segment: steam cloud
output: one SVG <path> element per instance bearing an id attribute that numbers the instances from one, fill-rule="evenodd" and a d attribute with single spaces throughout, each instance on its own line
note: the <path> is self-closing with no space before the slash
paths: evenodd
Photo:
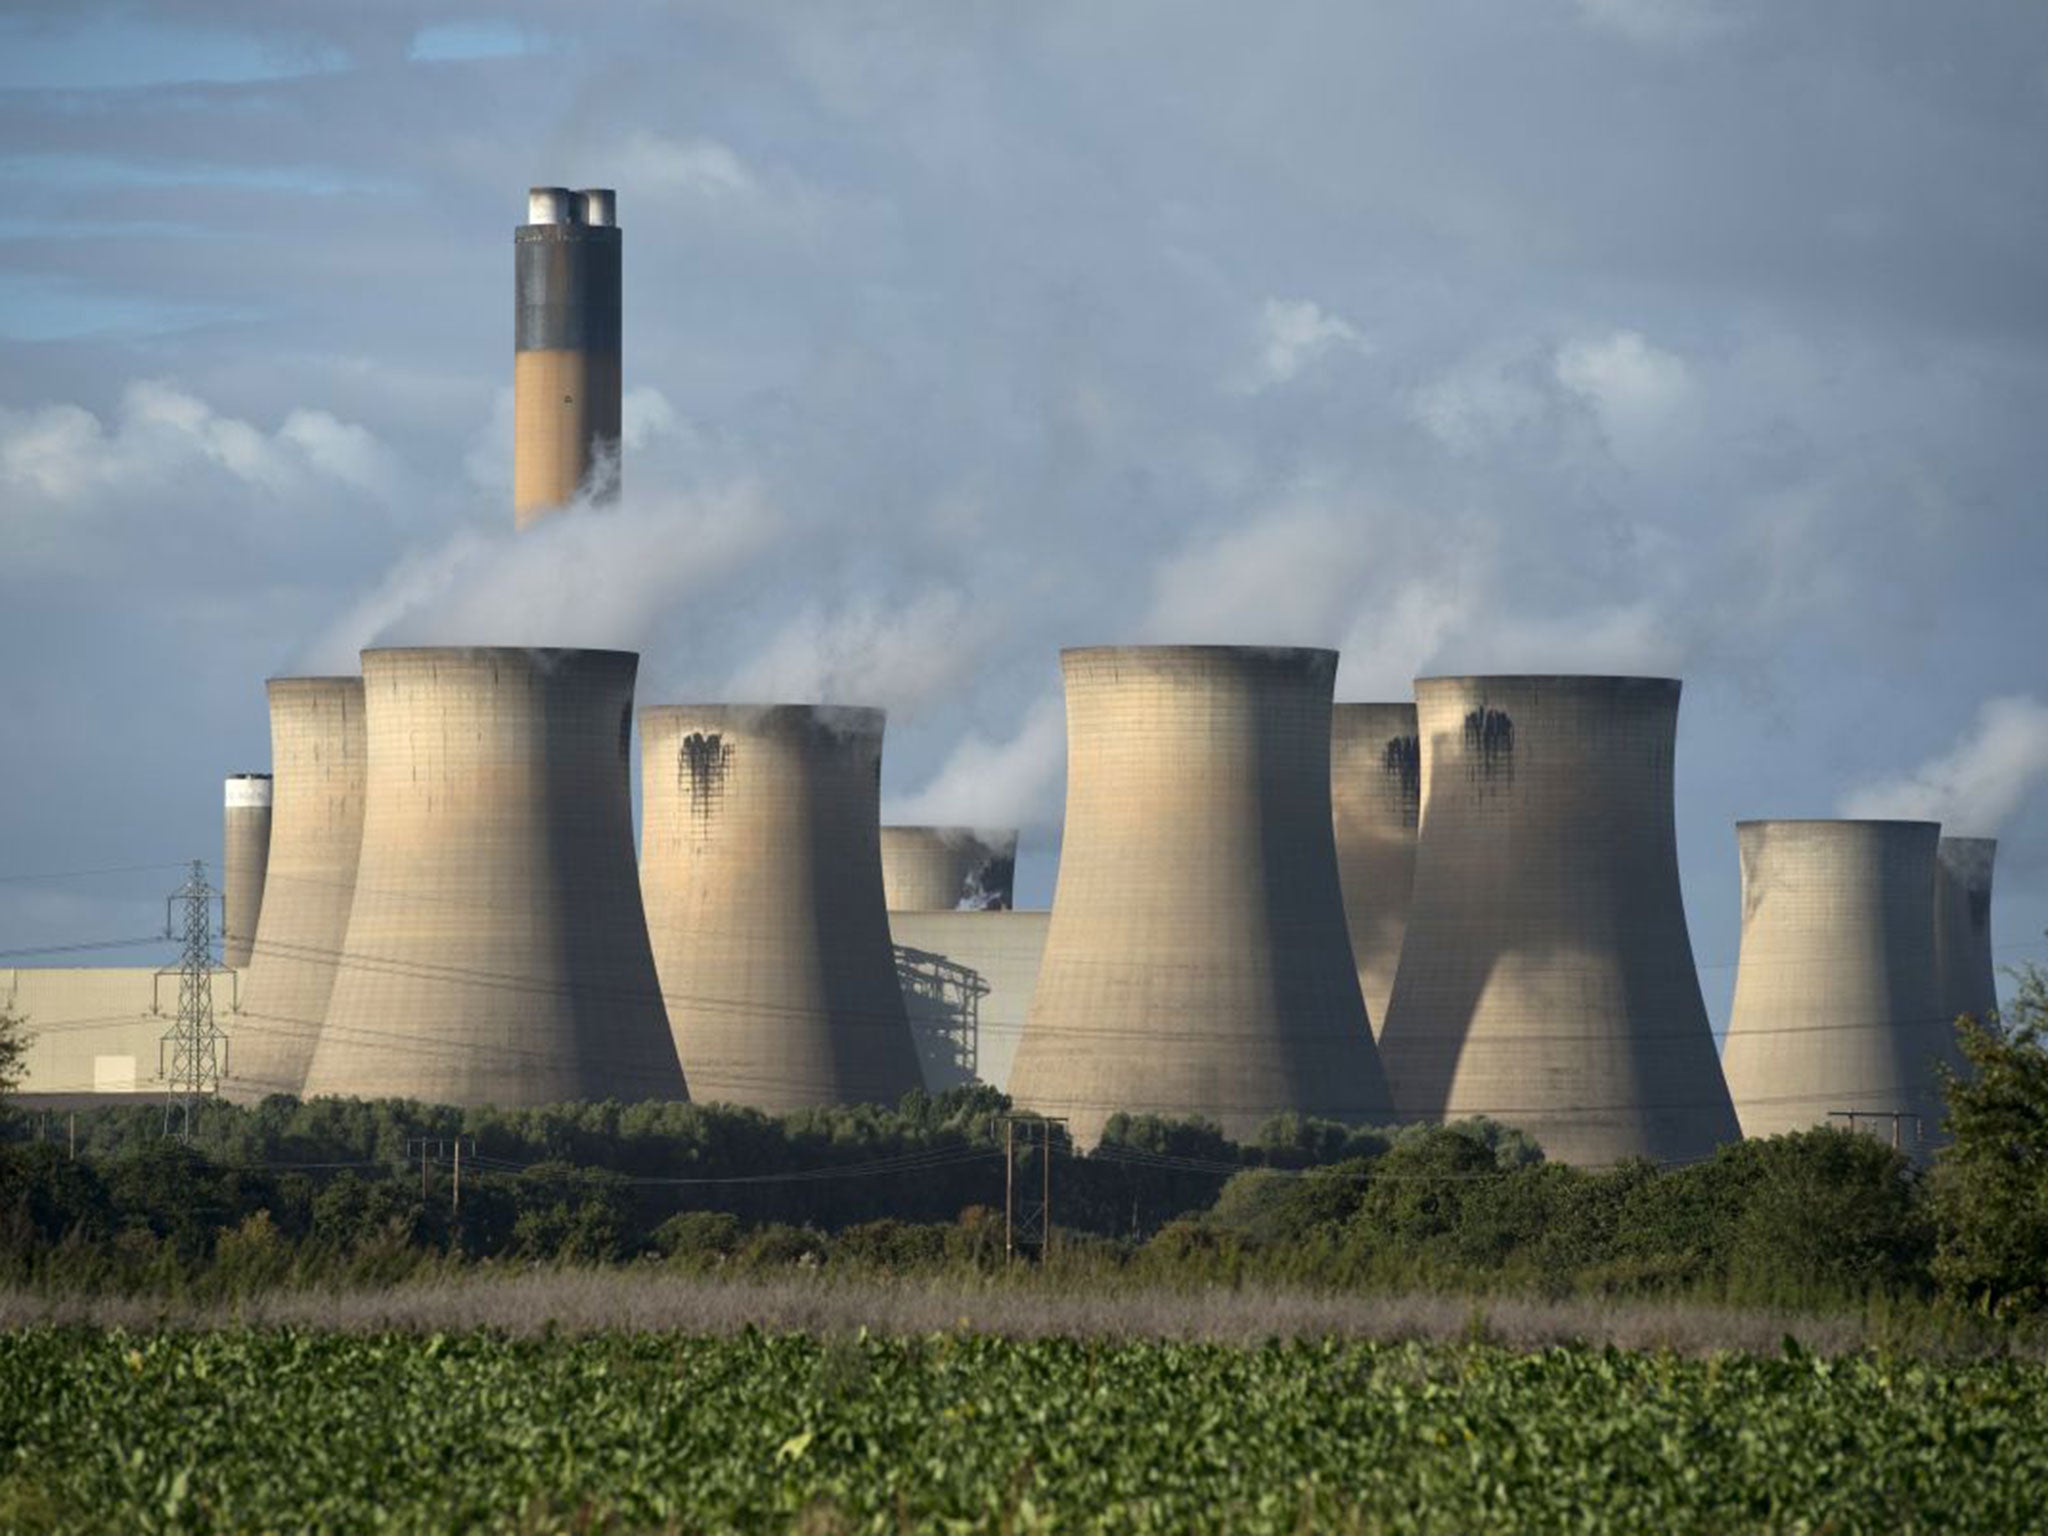
<path id="1" fill-rule="evenodd" d="M 2031 696 L 2019 695 L 1990 699 L 1980 708 L 1974 733 L 1949 752 L 1933 758 L 1906 775 L 1861 787 L 1842 797 L 1842 813 L 1848 817 L 1938 820 L 1952 836 L 1992 836 L 2022 809 L 2048 775 L 2048 705 Z"/>

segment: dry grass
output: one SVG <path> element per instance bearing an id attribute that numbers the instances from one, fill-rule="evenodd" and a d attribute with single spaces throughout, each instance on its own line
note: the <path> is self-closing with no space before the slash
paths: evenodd
<path id="1" fill-rule="evenodd" d="M 1688 1303 L 1474 1298 L 1433 1294 L 1361 1295 L 1278 1289 L 1057 1290 L 1028 1284 L 889 1281 L 812 1275 L 724 1280 L 645 1267 L 463 1274 L 379 1288 L 272 1290 L 229 1303 L 191 1303 L 155 1298 L 64 1296 L 0 1290 L 0 1327 L 67 1325 L 147 1330 L 161 1328 L 295 1327 L 358 1332 L 449 1332 L 487 1329 L 514 1336 L 655 1331 L 717 1336 L 744 1329 L 831 1335 L 862 1329 L 889 1336 L 963 1332 L 1027 1339 L 1054 1336 L 1114 1340 L 1181 1340 L 1249 1344 L 1276 1339 L 1485 1342 L 1532 1350 L 1566 1343 L 1668 1351 L 1690 1356 L 1726 1351 L 1777 1352 L 1789 1336 L 1812 1353 L 1835 1355 L 1883 1345 L 1938 1352 L 1980 1352 L 1983 1339 L 1934 1336 L 1920 1319 L 1908 1340 L 1882 1315 L 1815 1316 Z"/>

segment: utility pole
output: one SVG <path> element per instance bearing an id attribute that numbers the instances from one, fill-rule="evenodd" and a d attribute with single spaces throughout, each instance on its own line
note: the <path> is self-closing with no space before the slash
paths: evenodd
<path id="1" fill-rule="evenodd" d="M 1003 1116 L 1005 1172 L 1005 1260 L 1014 1261 L 1028 1253 L 1043 1261 L 1050 1249 L 1052 1230 L 1052 1166 L 1056 1126 L 1064 1133 L 1065 1118 L 1028 1115 Z M 1032 1179 L 1018 1179 L 1018 1156 L 1031 1150 L 1034 1140 L 1040 1155 L 1039 1177 L 1034 1191 Z"/>
<path id="2" fill-rule="evenodd" d="M 1848 1130 L 1859 1130 L 1859 1120 L 1889 1121 L 1891 1126 L 1891 1144 L 1894 1150 L 1903 1150 L 1903 1126 L 1909 1119 L 1915 1126 L 1915 1147 L 1919 1147 L 1923 1134 L 1921 1116 L 1910 1112 L 1898 1111 L 1873 1111 L 1837 1110 L 1828 1112 L 1830 1120 L 1846 1120 Z"/>
<path id="3" fill-rule="evenodd" d="M 204 862 L 194 860 L 187 881 L 167 899 L 166 937 L 182 939 L 177 1022 L 160 1040 L 160 1062 L 168 1045 L 169 1068 L 164 1074 L 168 1090 L 165 1112 L 165 1133 L 190 1141 L 195 1100 L 218 1095 L 223 1037 L 214 1022 L 211 989 L 213 967 L 213 904 L 222 894 L 206 882 Z"/>
<path id="4" fill-rule="evenodd" d="M 453 1170 L 452 1214 L 460 1214 L 462 1158 L 465 1142 L 470 1142 L 469 1150 L 473 1156 L 475 1150 L 472 1138 L 421 1137 L 408 1139 L 406 1146 L 407 1158 L 419 1158 L 421 1174 L 421 1192 L 423 1203 L 430 1197 L 430 1171 L 435 1164 L 452 1158 Z"/>

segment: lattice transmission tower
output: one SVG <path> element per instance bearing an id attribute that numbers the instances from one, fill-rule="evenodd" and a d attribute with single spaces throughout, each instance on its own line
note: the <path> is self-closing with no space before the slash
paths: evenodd
<path id="1" fill-rule="evenodd" d="M 213 948 L 214 939 L 213 910 L 222 893 L 207 883 L 203 861 L 194 860 L 187 881 L 167 899 L 166 937 L 181 939 L 178 1010 L 175 1024 L 160 1038 L 160 1063 L 167 1086 L 165 1134 L 191 1139 L 193 1103 L 202 1096 L 217 1096 L 221 1076 L 222 1034 L 215 1025 L 212 1000 Z"/>

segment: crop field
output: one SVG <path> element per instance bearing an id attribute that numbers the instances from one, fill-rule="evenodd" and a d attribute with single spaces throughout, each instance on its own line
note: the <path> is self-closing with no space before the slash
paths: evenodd
<path id="1" fill-rule="evenodd" d="M 2036 1529 L 2048 1476 L 2048 1370 L 2016 1359 L 1954 1364 L 1787 1355 L 1698 1357 L 1594 1349 L 1340 1342 L 1238 1345 L 989 1338 L 622 1335 L 512 1339 L 491 1333 L 362 1335 L 286 1330 L 145 1333 L 31 1328 L 0 1334 L 0 1528 L 12 1531 L 1088 1531 L 1375 1532 L 1984 1531 Z"/>

